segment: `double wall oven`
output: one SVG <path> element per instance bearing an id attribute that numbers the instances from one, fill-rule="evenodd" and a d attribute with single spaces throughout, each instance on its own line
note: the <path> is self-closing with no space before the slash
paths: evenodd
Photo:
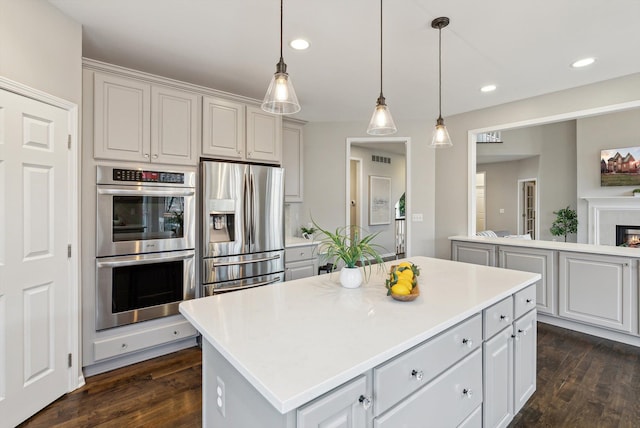
<path id="1" fill-rule="evenodd" d="M 161 317 L 178 313 L 178 305 L 181 301 L 194 298 L 196 289 L 195 272 L 195 193 L 196 173 L 188 171 L 163 171 L 97 166 L 97 179 L 96 270 L 97 274 L 96 307 L 96 330 L 100 330 Z"/>

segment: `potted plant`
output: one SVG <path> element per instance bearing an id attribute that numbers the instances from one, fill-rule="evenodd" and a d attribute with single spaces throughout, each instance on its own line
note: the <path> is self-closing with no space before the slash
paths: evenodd
<path id="1" fill-rule="evenodd" d="M 567 235 L 573 233 L 577 233 L 577 224 L 578 226 L 577 214 L 575 210 L 571 209 L 567 206 L 566 208 L 555 211 L 552 213 L 556 214 L 556 220 L 552 224 L 550 231 L 553 236 L 564 236 L 565 243 L 567 240 Z"/>
<path id="2" fill-rule="evenodd" d="M 363 280 L 363 272 L 367 281 L 370 274 L 372 264 L 378 264 L 379 268 L 383 269 L 383 261 L 378 251 L 382 247 L 372 242 L 378 233 L 361 236 L 359 228 L 352 230 L 348 227 L 342 227 L 336 228 L 335 232 L 331 232 L 320 227 L 314 222 L 315 227 L 323 236 L 318 249 L 325 257 L 335 263 L 340 260 L 344 263 L 340 276 L 341 285 L 346 288 L 356 288 L 360 286 Z"/>
<path id="3" fill-rule="evenodd" d="M 306 239 L 313 239 L 314 237 L 314 233 L 316 232 L 316 228 L 310 225 L 306 226 L 308 227 L 302 226 L 301 227 L 301 236 Z"/>

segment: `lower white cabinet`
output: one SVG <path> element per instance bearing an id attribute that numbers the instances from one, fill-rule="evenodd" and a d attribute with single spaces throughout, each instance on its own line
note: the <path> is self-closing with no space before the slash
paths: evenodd
<path id="1" fill-rule="evenodd" d="M 487 428 L 500 427 L 506 427 L 536 390 L 536 344 L 537 319 L 533 297 L 535 293 L 535 286 L 531 286 L 519 292 L 514 296 L 497 303 L 484 311 L 486 320 L 488 314 L 505 312 L 506 302 L 513 305 L 512 312 L 516 318 L 513 322 L 507 325 L 496 334 L 494 330 L 484 331 L 493 336 L 486 336 L 483 345 L 484 359 L 483 363 L 484 381 L 483 426 Z"/>
<path id="2" fill-rule="evenodd" d="M 459 241 L 452 241 L 452 260 L 457 261 L 487 266 L 496 266 L 497 245 Z"/>
<path id="3" fill-rule="evenodd" d="M 632 259 L 623 257 L 565 252 L 560 252 L 559 257 L 559 316 L 615 330 L 636 334 L 637 330 L 632 314 L 637 314 L 637 298 L 632 288 L 631 271 Z"/>
<path id="4" fill-rule="evenodd" d="M 290 247 L 285 249 L 285 281 L 287 281 L 304 278 L 317 275 L 318 269 L 318 259 L 315 251 L 317 244 L 309 244 L 309 245 Z"/>
<path id="5" fill-rule="evenodd" d="M 303 428 L 316 427 L 355 428 L 366 427 L 367 413 L 371 406 L 372 398 L 367 393 L 366 375 L 363 375 L 352 381 L 302 407 L 297 410 L 297 428 Z"/>

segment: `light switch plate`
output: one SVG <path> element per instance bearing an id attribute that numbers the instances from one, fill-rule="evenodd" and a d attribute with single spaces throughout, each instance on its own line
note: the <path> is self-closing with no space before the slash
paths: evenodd
<path id="1" fill-rule="evenodd" d="M 421 213 L 416 213 L 412 214 L 412 221 L 415 222 L 422 222 L 423 220 L 423 214 Z"/>

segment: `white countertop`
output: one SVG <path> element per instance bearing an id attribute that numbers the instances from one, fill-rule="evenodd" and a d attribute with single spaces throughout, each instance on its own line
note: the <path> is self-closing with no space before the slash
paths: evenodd
<path id="1" fill-rule="evenodd" d="M 286 237 L 285 240 L 285 248 L 289 248 L 303 246 L 318 245 L 320 242 L 316 240 L 312 240 L 299 237 Z"/>
<path id="2" fill-rule="evenodd" d="M 541 278 L 539 274 L 501 269 L 423 257 L 408 258 L 422 269 L 419 281 L 421 295 L 413 302 L 400 302 L 386 296 L 385 275 L 374 268 L 369 282 L 356 289 L 347 289 L 340 286 L 337 273 L 324 275 L 182 302 L 179 310 L 221 354 L 281 413 L 286 413 L 439 333 Z"/>
<path id="3" fill-rule="evenodd" d="M 473 242 L 493 244 L 505 246 L 513 246 L 562 251 L 586 253 L 618 256 L 640 258 L 640 249 L 636 248 L 621 247 L 613 246 L 573 243 L 558 241 L 552 241 L 534 240 L 498 237 L 466 236 L 451 236 L 448 240 L 458 241 Z"/>

